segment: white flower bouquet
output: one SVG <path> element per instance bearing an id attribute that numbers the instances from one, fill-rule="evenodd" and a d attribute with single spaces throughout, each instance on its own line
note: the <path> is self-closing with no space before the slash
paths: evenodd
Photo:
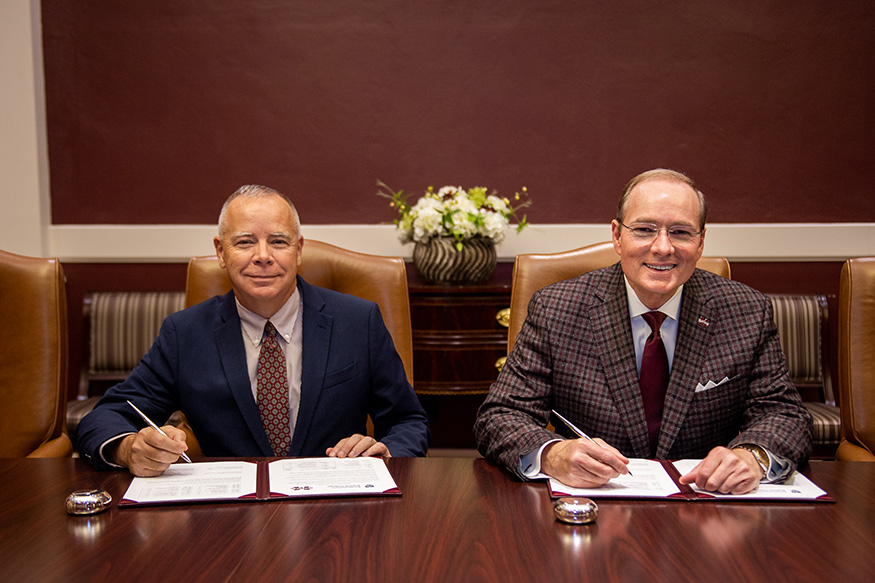
<path id="1" fill-rule="evenodd" d="M 480 237 L 490 239 L 497 244 L 503 240 L 512 219 L 518 223 L 515 231 L 519 232 L 527 226 L 526 216 L 519 217 L 516 212 L 530 205 L 530 201 L 520 201 L 528 193 L 525 187 L 514 195 L 515 206 L 506 198 L 499 197 L 495 191 L 488 193 L 485 187 L 471 187 L 467 191 L 459 186 L 445 186 L 436 191 L 431 187 L 411 206 L 408 201 L 411 195 L 394 191 L 378 180 L 378 195 L 390 199 L 390 206 L 396 209 L 398 215 L 394 221 L 401 241 L 405 243 L 411 242 L 426 243 L 435 237 L 452 237 L 456 239 L 455 247 L 461 251 L 465 240 Z"/>

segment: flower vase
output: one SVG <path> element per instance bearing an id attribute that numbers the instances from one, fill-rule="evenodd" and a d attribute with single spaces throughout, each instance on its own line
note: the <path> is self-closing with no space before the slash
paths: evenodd
<path id="1" fill-rule="evenodd" d="M 452 237 L 434 237 L 425 243 L 416 242 L 413 254 L 414 263 L 421 276 L 431 283 L 456 285 L 484 283 L 492 278 L 497 264 L 497 258 L 494 240 L 482 237 L 475 237 L 464 241 L 461 251 L 456 248 L 456 239 Z"/>

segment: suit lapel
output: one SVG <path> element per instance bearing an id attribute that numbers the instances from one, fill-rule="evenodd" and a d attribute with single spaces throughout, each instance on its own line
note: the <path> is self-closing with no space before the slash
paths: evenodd
<path id="1" fill-rule="evenodd" d="M 594 327 L 594 332 L 606 377 L 607 385 L 620 417 L 624 422 L 628 438 L 636 457 L 649 457 L 649 441 L 643 403 L 640 390 L 624 280 L 619 262 L 614 267 L 610 276 L 595 293 L 605 302 L 599 307 L 593 308 L 590 321 Z"/>
<path id="2" fill-rule="evenodd" d="M 265 432 L 257 404 L 253 396 L 246 360 L 246 354 L 243 344 L 240 321 L 233 292 L 229 292 L 223 299 L 220 308 L 221 323 L 213 330 L 218 351 L 228 386 L 253 437 L 265 456 L 274 456 L 273 451 Z"/>
<path id="3" fill-rule="evenodd" d="M 695 394 L 695 389 L 705 364 L 705 359 L 710 336 L 709 327 L 714 318 L 706 306 L 710 294 L 697 270 L 684 286 L 681 307 L 677 341 L 665 402 L 656 456 L 661 459 L 667 456 L 685 419 L 690 405 Z"/>
<path id="4" fill-rule="evenodd" d="M 311 286 L 298 277 L 298 285 L 303 303 L 302 318 L 302 365 L 301 394 L 298 415 L 295 423 L 290 452 L 290 456 L 300 455 L 313 420 L 324 379 L 327 366 L 333 320 L 331 316 L 323 313 L 324 301 L 317 288 Z"/>

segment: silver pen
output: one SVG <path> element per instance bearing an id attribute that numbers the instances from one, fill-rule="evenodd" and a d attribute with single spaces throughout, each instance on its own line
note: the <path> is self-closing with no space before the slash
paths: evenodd
<path id="1" fill-rule="evenodd" d="M 589 436 L 575 425 L 555 410 L 551 408 L 551 412 L 561 421 L 574 433 L 580 437 L 583 438 L 600 447 L 605 447 L 600 444 L 596 442 Z M 632 477 L 631 471 L 627 474 Z"/>
<path id="2" fill-rule="evenodd" d="M 132 407 L 147 424 L 161 434 L 167 437 L 167 434 L 161 429 L 150 419 L 137 407 L 129 400 L 127 400 L 128 404 Z M 188 463 L 193 463 L 191 459 L 183 452 L 180 456 Z"/>

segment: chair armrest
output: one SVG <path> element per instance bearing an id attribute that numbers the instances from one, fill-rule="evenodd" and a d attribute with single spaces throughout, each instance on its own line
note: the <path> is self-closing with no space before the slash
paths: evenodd
<path id="1" fill-rule="evenodd" d="M 843 440 L 839 445 L 836 454 L 836 460 L 841 461 L 866 461 L 875 462 L 875 455 L 864 448 L 845 440 Z"/>
<path id="2" fill-rule="evenodd" d="M 66 433 L 62 433 L 59 437 L 50 440 L 44 443 L 28 455 L 29 458 L 62 458 L 71 456 L 73 449 L 72 442 Z"/>

